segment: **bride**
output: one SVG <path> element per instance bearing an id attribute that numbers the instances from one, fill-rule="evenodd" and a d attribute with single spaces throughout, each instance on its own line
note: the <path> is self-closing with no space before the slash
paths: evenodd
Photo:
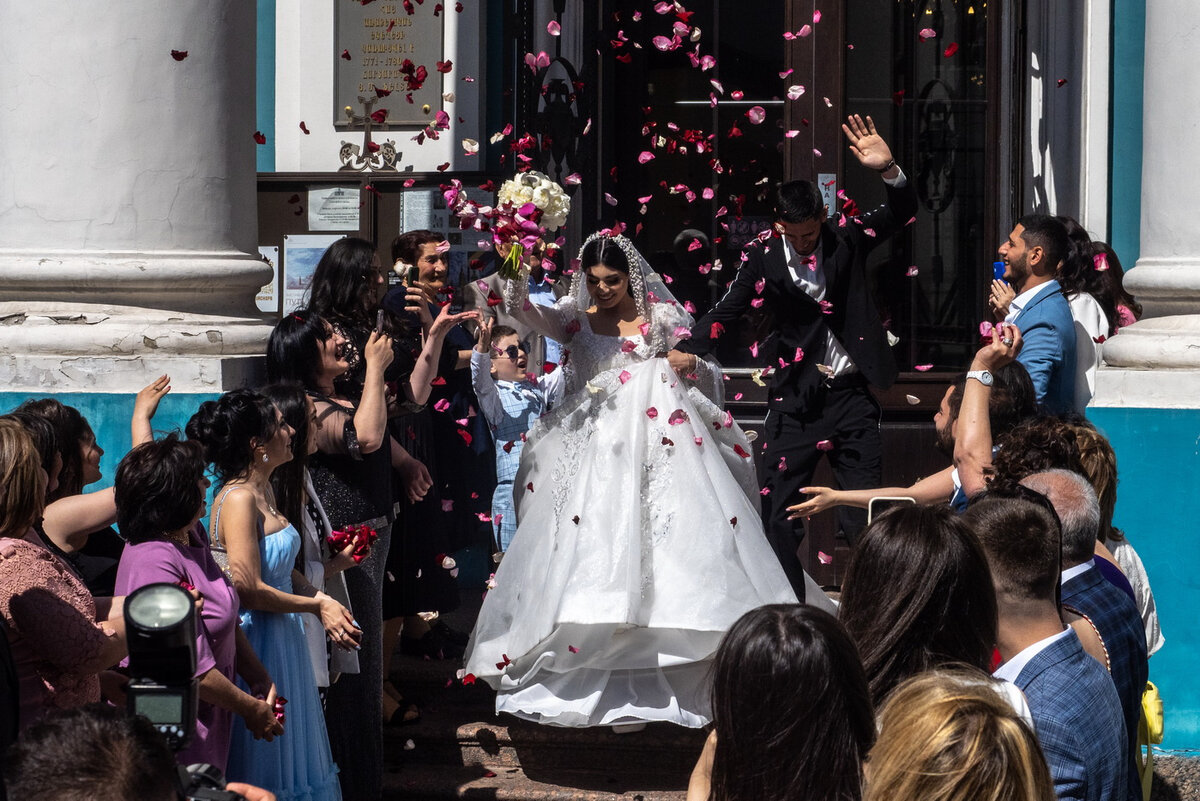
<path id="1" fill-rule="evenodd" d="M 564 344 L 564 399 L 530 429 L 515 483 L 519 525 L 486 597 L 466 655 L 466 671 L 498 690 L 496 710 L 545 724 L 579 727 L 667 721 L 695 729 L 711 720 L 706 675 L 723 633 L 746 611 L 765 604 L 797 601 L 762 530 L 750 442 L 722 406 L 722 378 L 717 366 L 699 359 L 684 377 L 672 371 L 665 356 L 693 322 L 626 237 L 605 231 L 587 238 L 571 292 L 551 308 L 528 303 L 525 280 L 504 282 L 507 311 L 539 333 Z M 833 604 L 806 575 L 808 601 L 832 612 Z"/>

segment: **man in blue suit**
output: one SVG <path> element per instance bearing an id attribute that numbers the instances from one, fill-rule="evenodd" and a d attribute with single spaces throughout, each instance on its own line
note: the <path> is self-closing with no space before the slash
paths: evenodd
<path id="1" fill-rule="evenodd" d="M 1055 277 L 1058 266 L 1068 251 L 1068 240 L 1065 227 L 1055 218 L 1041 213 L 1023 216 L 998 251 L 1005 265 L 1004 278 L 1017 294 L 1010 302 L 1003 321 L 1015 324 L 1021 332 L 1025 345 L 1017 358 L 1032 377 L 1039 402 L 1052 414 L 1063 414 L 1074 410 L 1075 353 L 1075 328 L 1069 305 Z"/>
<path id="2" fill-rule="evenodd" d="M 1124 721 L 1117 692 L 1106 670 L 1084 651 L 1074 631 L 1063 623 L 1055 595 L 1060 571 L 1059 525 L 1045 498 L 1040 503 L 1012 498 L 988 497 L 972 505 L 964 517 L 978 534 L 991 570 L 998 603 L 998 647 L 1004 661 L 994 675 L 1017 685 L 1027 698 L 1038 737 L 1059 798 L 1080 801 L 1110 801 L 1127 798 L 1129 765 Z"/>
<path id="3" fill-rule="evenodd" d="M 1090 483 L 1080 474 L 1056 468 L 1023 478 L 1022 484 L 1047 496 L 1053 505 L 1062 523 L 1062 605 L 1087 617 L 1097 631 L 1108 657 L 1108 669 L 1120 699 L 1127 733 L 1127 749 L 1130 768 L 1130 801 L 1140 801 L 1142 793 L 1136 767 L 1137 729 L 1141 711 L 1141 700 L 1148 676 L 1148 661 L 1144 628 L 1137 606 L 1130 596 L 1105 579 L 1095 565 L 1093 556 L 1101 517 L 1098 499 Z"/>

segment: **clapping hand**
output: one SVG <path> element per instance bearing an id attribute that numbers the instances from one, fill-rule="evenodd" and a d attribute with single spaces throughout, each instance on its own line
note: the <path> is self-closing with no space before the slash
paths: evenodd
<path id="1" fill-rule="evenodd" d="M 863 166 L 876 171 L 884 171 L 893 160 L 892 153 L 887 143 L 877 132 L 872 119 L 869 115 L 864 119 L 858 115 L 850 115 L 842 126 L 843 131 L 848 140 L 851 151 Z"/>
<path id="2" fill-rule="evenodd" d="M 1015 296 L 1015 290 L 1006 282 L 1000 279 L 994 279 L 990 287 L 988 303 L 993 312 L 994 317 L 999 321 L 1003 321 L 1010 309 L 1011 303 Z"/>

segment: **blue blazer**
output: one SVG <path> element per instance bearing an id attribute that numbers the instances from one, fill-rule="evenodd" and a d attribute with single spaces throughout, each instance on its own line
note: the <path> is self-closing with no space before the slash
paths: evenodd
<path id="1" fill-rule="evenodd" d="M 1073 631 L 1068 636 L 1053 643 L 1034 657 L 1019 674 L 1015 683 L 1026 694 L 1040 743 L 1054 783 L 1057 798 L 1081 801 L 1114 801 L 1127 798 L 1129 761 L 1126 749 L 1127 741 L 1120 702 L 1112 681 L 1103 667 L 1083 650 L 1079 640 Z"/>
<path id="2" fill-rule="evenodd" d="M 1062 603 L 1084 614 L 1092 621 L 1108 652 L 1111 677 L 1121 703 L 1127 735 L 1126 748 L 1132 774 L 1130 799 L 1141 799 L 1141 790 L 1135 767 L 1136 737 L 1141 708 L 1141 699 L 1148 677 L 1148 660 L 1144 626 L 1136 605 L 1130 597 L 1108 581 L 1098 569 L 1092 568 L 1062 585 Z"/>
<path id="3" fill-rule="evenodd" d="M 1024 344 L 1017 359 L 1029 373 L 1034 385 L 1038 401 L 1051 414 L 1062 414 L 1073 411 L 1076 355 L 1075 328 L 1069 305 L 1057 281 L 1051 279 L 1011 321 L 1020 329 Z"/>

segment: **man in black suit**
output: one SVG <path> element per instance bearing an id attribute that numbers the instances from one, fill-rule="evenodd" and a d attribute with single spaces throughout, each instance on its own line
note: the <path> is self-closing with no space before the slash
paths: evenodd
<path id="1" fill-rule="evenodd" d="M 796 552 L 804 532 L 800 521 L 788 521 L 787 505 L 796 502 L 799 488 L 809 485 L 822 453 L 827 453 L 841 489 L 860 489 L 881 486 L 880 408 L 869 387 L 888 388 L 898 373 L 879 314 L 870 296 L 865 267 L 868 253 L 878 243 L 908 224 L 916 213 L 917 197 L 870 118 L 852 115 L 842 127 L 854 155 L 864 167 L 879 172 L 886 185 L 887 202 L 878 209 L 836 224 L 830 221 L 818 187 L 806 180 L 791 181 L 778 186 L 772 237 L 751 244 L 744 253 L 742 265 L 722 300 L 692 328 L 692 336 L 668 354 L 673 368 L 686 374 L 694 367 L 696 358 L 713 350 L 715 338 L 740 318 L 757 297 L 774 316 L 777 328 L 768 362 L 771 369 L 766 433 L 762 512 L 766 533 L 798 595 L 803 593 L 803 572 Z M 839 509 L 841 526 L 851 543 L 865 522 L 865 509 Z"/>

